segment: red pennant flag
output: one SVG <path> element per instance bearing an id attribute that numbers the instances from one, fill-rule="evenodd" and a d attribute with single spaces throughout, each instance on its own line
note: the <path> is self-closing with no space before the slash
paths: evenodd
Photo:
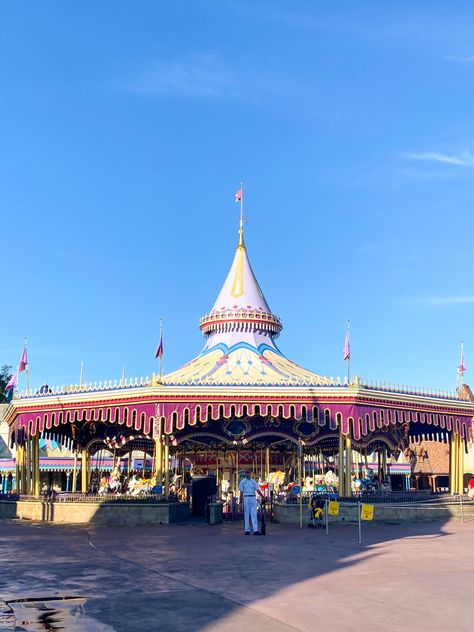
<path id="1" fill-rule="evenodd" d="M 160 338 L 159 345 L 158 345 L 156 353 L 155 358 L 160 358 L 160 360 L 163 356 L 163 338 L 161 333 Z"/>

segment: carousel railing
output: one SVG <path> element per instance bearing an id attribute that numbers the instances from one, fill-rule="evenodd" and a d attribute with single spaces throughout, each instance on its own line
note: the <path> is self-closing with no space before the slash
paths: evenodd
<path id="1" fill-rule="evenodd" d="M 85 494 L 77 492 L 56 492 L 52 493 L 44 493 L 38 497 L 31 495 L 17 495 L 11 500 L 34 501 L 72 503 L 89 503 L 112 504 L 122 503 L 123 504 L 166 504 L 182 502 L 175 494 L 171 494 L 166 498 L 160 494 L 149 493 L 136 496 L 124 494 L 104 494 L 102 495 L 90 493 Z"/>
<path id="2" fill-rule="evenodd" d="M 16 501 L 20 499 L 20 497 L 17 493 L 7 492 L 4 492 L 0 493 L 0 500 Z"/>
<path id="3" fill-rule="evenodd" d="M 428 502 L 448 502 L 459 503 L 459 496 L 452 496 L 451 494 L 443 492 L 435 493 L 428 490 L 420 490 L 413 492 L 400 492 L 394 491 L 378 492 L 364 492 L 350 496 L 339 496 L 337 491 L 331 492 L 324 491 L 320 493 L 316 492 L 319 498 L 333 500 L 346 503 L 356 503 L 362 501 L 373 504 L 394 504 L 405 503 Z M 293 494 L 287 492 L 274 495 L 276 502 L 284 504 L 298 504 L 300 501 L 300 493 Z M 301 496 L 303 504 L 307 504 L 314 493 L 313 491 L 303 491 Z"/>

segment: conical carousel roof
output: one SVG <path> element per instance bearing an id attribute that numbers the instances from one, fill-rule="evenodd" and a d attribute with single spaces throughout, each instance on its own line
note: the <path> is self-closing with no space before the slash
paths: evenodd
<path id="1" fill-rule="evenodd" d="M 320 384 L 331 384 L 330 380 L 303 368 L 285 357 L 273 342 L 283 328 L 280 319 L 272 313 L 254 274 L 248 256 L 243 237 L 243 228 L 241 224 L 239 234 L 239 240 L 231 267 L 223 286 L 210 313 L 203 317 L 200 322 L 200 329 L 207 338 L 206 344 L 200 355 L 181 368 L 163 377 L 162 382 L 169 385 L 197 384 L 231 386 L 298 386 L 308 386 Z"/>

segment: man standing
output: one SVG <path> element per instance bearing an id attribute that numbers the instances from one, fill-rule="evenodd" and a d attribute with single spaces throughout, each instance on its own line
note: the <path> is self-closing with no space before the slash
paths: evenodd
<path id="1" fill-rule="evenodd" d="M 241 481 L 239 487 L 241 504 L 243 502 L 244 513 L 245 535 L 250 535 L 250 519 L 251 519 L 254 535 L 261 535 L 258 529 L 256 497 L 257 492 L 263 500 L 263 496 L 256 481 L 251 478 L 251 474 L 249 470 L 245 471 L 245 476 Z"/>

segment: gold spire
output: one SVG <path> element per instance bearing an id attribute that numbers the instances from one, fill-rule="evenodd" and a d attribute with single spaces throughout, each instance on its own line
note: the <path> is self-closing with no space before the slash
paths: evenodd
<path id="1" fill-rule="evenodd" d="M 243 184 L 241 181 L 240 196 L 240 212 L 239 233 L 239 237 L 238 248 L 242 247 L 244 248 L 245 247 L 244 240 L 244 230 L 243 226 L 244 222 L 243 213 Z"/>
<path id="2" fill-rule="evenodd" d="M 241 221 L 241 224 L 239 230 L 239 237 L 238 248 L 245 248 L 244 237 L 244 231 L 242 223 L 242 219 Z"/>

